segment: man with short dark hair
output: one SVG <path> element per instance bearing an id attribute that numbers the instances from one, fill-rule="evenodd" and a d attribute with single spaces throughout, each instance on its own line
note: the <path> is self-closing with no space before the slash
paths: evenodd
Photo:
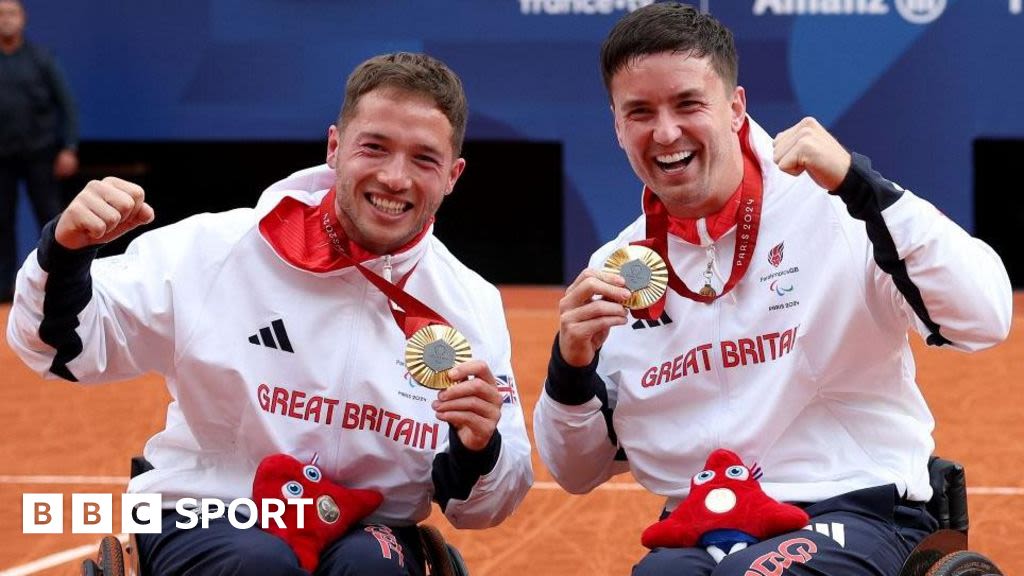
<path id="1" fill-rule="evenodd" d="M 250 497 L 257 463 L 270 454 L 284 453 L 317 465 L 327 478 L 346 487 L 380 491 L 384 503 L 360 525 L 323 550 L 317 574 L 424 574 L 424 562 L 415 524 L 427 518 L 434 500 L 455 527 L 482 528 L 498 525 L 518 506 L 532 482 L 530 448 L 511 370 L 509 337 L 498 290 L 456 260 L 431 233 L 434 215 L 463 172 L 466 161 L 459 157 L 468 116 L 460 79 L 440 61 L 422 54 L 396 53 L 368 59 L 350 75 L 341 121 L 329 127 L 326 165 L 303 170 L 268 188 L 255 208 L 201 215 L 140 235 L 123 256 L 93 260 L 99 246 L 154 218 L 140 186 L 114 178 L 90 182 L 56 221 L 51 223 L 21 271 L 8 329 L 9 344 L 38 373 L 89 383 L 129 378 L 151 370 L 165 375 L 171 396 L 166 428 L 148 441 L 144 455 L 156 468 L 131 480 L 130 492 L 163 493 L 165 507 L 184 497 L 230 500 Z M 165 509 L 162 533 L 137 537 L 146 574 L 303 574 L 298 562 L 282 540 L 258 529 L 238 529 L 221 517 L 207 529 L 176 529 L 181 515 Z M 418 340 L 438 328 L 445 338 Z"/>
<path id="2" fill-rule="evenodd" d="M 691 481 L 707 481 L 713 471 L 701 471 L 710 452 L 726 447 L 763 471 L 761 484 L 770 497 L 804 506 L 814 528 L 758 540 L 733 531 L 693 548 L 656 548 L 636 565 L 634 574 L 743 576 L 753 574 L 826 574 L 896 576 L 909 551 L 936 525 L 923 506 L 931 494 L 927 468 L 934 422 L 917 386 L 907 332 L 915 328 L 929 343 L 973 352 L 1005 339 L 1013 316 L 1010 283 L 999 257 L 923 200 L 873 171 L 867 158 L 846 150 L 811 117 L 771 139 L 746 113 L 746 93 L 737 82 L 737 60 L 731 32 L 710 16 L 679 3 L 659 3 L 638 10 L 621 19 L 604 42 L 601 61 L 619 143 L 643 185 L 644 214 L 595 254 L 560 302 L 560 329 L 553 347 L 545 389 L 535 409 L 535 434 L 540 455 L 558 482 L 571 493 L 585 493 L 627 468 L 650 491 L 666 497 L 666 513 L 688 496 Z M 718 514 L 730 510 L 733 503 L 723 491 L 707 506 Z"/>
<path id="3" fill-rule="evenodd" d="M 61 210 L 61 193 L 59 180 L 72 176 L 78 169 L 77 149 L 78 137 L 75 106 L 65 80 L 53 57 L 41 47 L 24 39 L 26 19 L 24 7 L 19 0 L 0 0 L 0 302 L 11 301 L 16 265 L 16 220 L 19 181 L 23 181 L 40 227 L 51 219 Z"/>

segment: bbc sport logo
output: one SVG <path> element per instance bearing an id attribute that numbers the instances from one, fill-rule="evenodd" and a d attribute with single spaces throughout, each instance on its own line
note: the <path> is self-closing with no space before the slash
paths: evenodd
<path id="1" fill-rule="evenodd" d="M 313 506 L 313 500 L 309 498 L 286 499 L 262 499 L 259 505 L 249 498 L 234 499 L 226 505 L 223 500 L 212 498 L 181 498 L 173 509 L 185 519 L 174 522 L 177 529 L 208 528 L 211 520 L 226 517 L 233 527 L 241 529 L 252 528 L 258 521 L 263 529 L 268 528 L 272 520 L 280 528 L 285 528 L 283 518 L 288 506 L 296 506 L 297 528 L 304 528 L 304 506 Z M 113 495 L 100 493 L 73 493 L 71 501 L 71 534 L 108 534 L 113 532 Z M 23 493 L 23 534 L 64 534 L 64 493 Z M 161 533 L 163 515 L 163 500 L 161 494 L 121 494 L 121 532 L 131 534 Z"/>

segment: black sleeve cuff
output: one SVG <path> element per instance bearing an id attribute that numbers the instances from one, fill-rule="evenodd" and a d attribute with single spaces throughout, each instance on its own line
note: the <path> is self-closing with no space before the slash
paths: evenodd
<path id="1" fill-rule="evenodd" d="M 92 246 L 76 250 L 70 250 L 60 245 L 55 238 L 55 228 L 59 215 L 44 226 L 38 246 L 37 260 L 41 268 L 49 274 L 44 288 L 43 315 L 39 328 L 39 338 L 56 350 L 49 372 L 70 381 L 77 381 L 77 377 L 71 372 L 67 365 L 83 351 L 83 344 L 76 330 L 79 325 L 78 314 L 85 308 L 92 297 L 91 265 L 100 247 Z"/>
<path id="2" fill-rule="evenodd" d="M 465 447 L 456 431 L 452 429 L 449 436 L 449 451 L 458 467 L 462 470 L 475 475 L 474 481 L 480 476 L 486 475 L 492 471 L 496 464 L 499 456 L 501 444 L 501 433 L 496 428 L 486 447 L 476 452 Z"/>
<path id="3" fill-rule="evenodd" d="M 52 275 L 56 274 L 72 278 L 88 277 L 88 272 L 99 251 L 100 246 L 91 246 L 75 250 L 71 250 L 62 246 L 56 241 L 55 234 L 56 225 L 61 215 L 59 214 L 43 227 L 37 247 L 37 261 L 43 270 Z"/>
<path id="4" fill-rule="evenodd" d="M 468 499 L 473 487 L 480 477 L 491 472 L 497 463 L 502 443 L 500 431 L 496 430 L 487 445 L 481 451 L 473 451 L 464 446 L 455 430 L 449 427 L 449 451 L 438 453 L 435 457 L 432 467 L 432 479 L 435 489 L 435 499 L 443 510 L 451 498 L 462 500 Z"/>
<path id="5" fill-rule="evenodd" d="M 561 355 L 557 333 L 553 345 L 548 367 L 548 374 L 544 389 L 552 399 L 562 404 L 577 406 L 585 403 L 597 395 L 599 377 L 596 372 L 599 359 L 599 350 L 589 365 L 582 367 L 575 367 L 567 364 Z"/>
<path id="6" fill-rule="evenodd" d="M 895 203 L 903 195 L 903 190 L 892 183 L 872 168 L 870 159 L 852 151 L 850 168 L 841 184 L 832 193 L 839 196 L 846 205 L 851 216 L 860 220 L 867 220 L 871 215 L 879 213 Z"/>

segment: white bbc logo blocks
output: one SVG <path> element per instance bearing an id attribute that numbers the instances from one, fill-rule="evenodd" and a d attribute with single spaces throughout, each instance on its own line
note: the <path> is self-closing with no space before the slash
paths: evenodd
<path id="1" fill-rule="evenodd" d="M 23 533 L 30 534 L 58 534 L 63 533 L 63 494 L 23 493 Z"/>
<path id="2" fill-rule="evenodd" d="M 112 532 L 112 522 L 113 510 L 111 494 L 73 493 L 72 498 L 72 533 L 79 533 L 106 534 Z"/>
<path id="3" fill-rule="evenodd" d="M 262 528 L 267 530 L 272 520 L 280 529 L 285 527 L 283 517 L 288 506 L 296 506 L 296 529 L 304 528 L 304 506 L 312 506 L 314 502 L 311 498 L 286 500 L 265 498 L 258 504 L 247 498 L 234 499 L 228 504 L 219 499 L 211 498 L 196 499 L 187 497 L 178 500 L 174 509 L 185 519 L 174 522 L 177 529 L 209 528 L 211 520 L 225 518 L 234 528 L 243 529 L 255 525 L 258 519 Z M 71 534 L 108 534 L 113 532 L 113 495 L 98 493 L 71 493 Z M 64 534 L 64 495 L 59 493 L 24 493 L 23 498 L 23 534 Z M 160 533 L 162 529 L 163 503 L 161 494 L 128 493 L 121 495 L 120 531 L 127 533 Z"/>
<path id="4" fill-rule="evenodd" d="M 23 498 L 23 534 L 59 534 L 64 532 L 64 495 L 60 493 L 24 493 Z M 112 532 L 113 507 L 111 494 L 73 493 L 71 500 L 71 533 L 106 534 Z"/>
<path id="5" fill-rule="evenodd" d="M 124 494 L 122 498 L 121 521 L 122 532 L 131 533 L 160 533 L 162 524 L 162 499 L 160 494 Z"/>

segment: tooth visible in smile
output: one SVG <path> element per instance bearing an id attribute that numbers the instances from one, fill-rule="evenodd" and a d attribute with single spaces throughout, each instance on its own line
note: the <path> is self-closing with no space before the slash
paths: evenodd
<path id="1" fill-rule="evenodd" d="M 656 160 L 661 163 L 669 164 L 682 161 L 687 159 L 693 155 L 693 151 L 683 151 L 672 154 L 656 156 Z"/>
<path id="2" fill-rule="evenodd" d="M 371 193 L 368 197 L 371 203 L 379 210 L 392 214 L 399 214 L 405 211 L 407 203 L 386 198 L 372 194 Z"/>

